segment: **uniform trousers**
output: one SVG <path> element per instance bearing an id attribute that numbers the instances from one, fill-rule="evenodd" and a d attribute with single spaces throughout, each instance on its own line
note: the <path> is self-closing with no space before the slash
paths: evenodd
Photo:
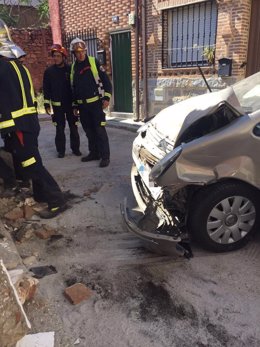
<path id="1" fill-rule="evenodd" d="M 55 144 L 58 153 L 64 154 L 66 149 L 66 140 L 65 133 L 66 119 L 69 125 L 70 133 L 70 145 L 72 152 L 79 152 L 80 143 L 80 139 L 78 131 L 78 125 L 77 127 L 78 118 L 73 115 L 72 107 L 65 110 L 60 107 L 53 107 L 54 111 L 52 118 L 52 120 L 56 128 Z"/>
<path id="2" fill-rule="evenodd" d="M 5 136 L 4 140 L 7 146 L 12 152 L 13 155 L 20 164 L 20 168 L 24 177 L 32 180 L 33 194 L 35 200 L 41 202 L 47 202 L 49 209 L 62 206 L 64 203 L 64 199 L 63 194 L 55 180 L 43 165 L 41 157 L 38 148 L 38 134 L 25 132 L 11 132 Z"/>
<path id="3" fill-rule="evenodd" d="M 0 178 L 3 179 L 5 185 L 10 185 L 10 186 L 14 185 L 15 180 L 15 176 L 13 171 L 6 163 L 3 158 L 0 157 Z"/>
<path id="4" fill-rule="evenodd" d="M 102 104 L 101 100 L 95 102 L 83 104 L 79 106 L 80 118 L 81 123 L 84 130 L 88 139 L 88 143 L 89 149 L 90 154 L 94 156 L 99 157 L 102 159 L 110 159 L 110 152 L 108 136 L 105 127 L 106 120 L 105 119 L 105 114 L 102 108 Z"/>

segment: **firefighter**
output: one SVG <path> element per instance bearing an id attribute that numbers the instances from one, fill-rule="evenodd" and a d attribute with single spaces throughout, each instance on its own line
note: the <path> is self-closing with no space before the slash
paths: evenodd
<path id="1" fill-rule="evenodd" d="M 84 162 L 101 159 L 99 166 L 102 167 L 107 167 L 110 162 L 110 153 L 108 136 L 105 128 L 106 122 L 104 109 L 108 107 L 111 96 L 112 87 L 109 79 L 104 70 L 95 58 L 87 55 L 86 50 L 86 45 L 84 41 L 78 38 L 71 41 L 70 50 L 75 55 L 76 59 L 71 68 L 71 83 L 73 92 L 74 110 L 75 114 L 79 113 L 82 126 L 88 139 L 89 154 L 81 159 Z"/>
<path id="2" fill-rule="evenodd" d="M 11 40 L 8 29 L 4 22 L 0 18 L 0 131 L 6 146 L 19 160 L 24 176 L 32 180 L 34 198 L 38 201 L 43 201 L 48 203 L 48 209 L 41 212 L 40 215 L 43 218 L 51 218 L 64 211 L 67 207 L 64 197 L 57 183 L 43 165 L 41 157 L 38 148 L 38 137 L 40 129 L 36 107 L 36 103 L 33 86 L 30 74 L 28 70 L 19 60 L 20 57 L 25 55 L 25 52 Z"/>
<path id="3" fill-rule="evenodd" d="M 66 64 L 67 52 L 65 48 L 58 44 L 54 44 L 51 48 L 51 54 L 55 63 L 44 71 L 43 83 L 44 103 L 45 109 L 47 114 L 51 115 L 51 106 L 53 110 L 52 120 L 56 128 L 55 144 L 58 154 L 58 158 L 63 158 L 65 155 L 66 142 L 65 133 L 66 118 L 70 129 L 70 146 L 74 155 L 78 156 L 82 155 L 79 149 L 80 145 L 80 140 L 78 130 L 78 117 L 74 115 L 72 108 L 72 96 L 70 82 L 70 66 Z"/>

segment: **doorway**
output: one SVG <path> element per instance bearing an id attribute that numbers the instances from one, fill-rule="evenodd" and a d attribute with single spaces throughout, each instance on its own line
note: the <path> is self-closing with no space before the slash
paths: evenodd
<path id="1" fill-rule="evenodd" d="M 111 33 L 112 62 L 113 85 L 114 95 L 114 111 L 119 112 L 132 113 L 133 111 L 132 79 L 131 47 L 131 31 L 126 31 L 124 32 L 119 32 Z"/>

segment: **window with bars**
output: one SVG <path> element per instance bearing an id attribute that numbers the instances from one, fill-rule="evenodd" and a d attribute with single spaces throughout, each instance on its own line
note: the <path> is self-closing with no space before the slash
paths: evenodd
<path id="1" fill-rule="evenodd" d="M 209 0 L 204 2 L 188 5 L 171 9 L 166 11 L 167 32 L 167 48 L 165 53 L 164 51 L 164 68 L 177 68 L 197 66 L 205 66 L 209 65 L 207 57 L 203 55 L 205 48 L 209 51 L 215 49 L 217 21 L 217 6 L 215 0 Z"/>

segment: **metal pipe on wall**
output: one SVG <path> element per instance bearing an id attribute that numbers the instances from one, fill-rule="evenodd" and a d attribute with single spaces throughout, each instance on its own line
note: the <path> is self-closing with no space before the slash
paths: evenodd
<path id="1" fill-rule="evenodd" d="M 147 110 L 147 103 L 148 95 L 147 90 L 148 92 L 147 83 L 147 54 L 146 35 L 146 0 L 142 0 L 142 54 L 143 60 L 142 64 L 143 68 L 143 115 L 144 119 L 148 119 Z"/>
<path id="2" fill-rule="evenodd" d="M 62 44 L 61 24 L 60 17 L 59 0 L 49 0 L 48 3 L 49 3 L 49 7 L 50 21 L 53 39 L 53 43 Z"/>
<path id="3" fill-rule="evenodd" d="M 139 1 L 137 0 L 135 0 L 135 17 L 136 21 L 135 32 L 135 61 L 136 65 L 135 78 L 136 100 L 136 105 L 135 110 L 136 116 L 135 121 L 139 121 L 140 117 L 139 106 L 140 106 L 139 87 Z"/>

